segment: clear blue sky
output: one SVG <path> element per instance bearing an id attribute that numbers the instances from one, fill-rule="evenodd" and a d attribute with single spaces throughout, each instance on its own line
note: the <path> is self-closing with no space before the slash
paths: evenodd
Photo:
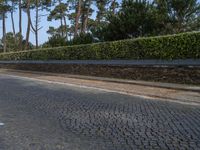
<path id="1" fill-rule="evenodd" d="M 39 31 L 39 44 L 41 44 L 48 40 L 48 36 L 50 36 L 45 32 L 48 30 L 49 26 L 52 26 L 57 27 L 61 24 L 60 23 L 59 21 L 50 21 L 52 22 L 47 21 L 47 16 L 46 18 L 45 16 L 41 18 L 40 26 L 44 27 Z M 22 22 L 23 26 L 23 35 L 25 38 L 26 33 L 27 23 L 27 18 L 26 13 L 23 12 L 23 21 L 22 19 L 23 23 Z M 8 19 L 7 17 L 6 22 L 7 32 L 12 32 L 12 27 L 10 18 L 10 14 L 8 12 Z M 15 22 L 15 24 L 16 32 L 20 31 L 17 29 L 19 29 L 18 24 L 19 18 L 18 9 L 14 14 Z M 33 33 L 31 31 L 30 38 L 31 43 L 35 44 L 35 38 Z M 0 34 L 2 37 L 2 21 L 0 21 Z M 34 17 L 35 15 L 33 10 L 31 13 L 32 16 L 32 20 L 34 24 Z M 43 12 L 43 14 L 47 14 L 49 12 Z M 118 0 L 119 3 L 122 0 Z M 95 16 L 95 13 L 94 14 Z M 69 25 L 69 22 L 68 23 Z"/>

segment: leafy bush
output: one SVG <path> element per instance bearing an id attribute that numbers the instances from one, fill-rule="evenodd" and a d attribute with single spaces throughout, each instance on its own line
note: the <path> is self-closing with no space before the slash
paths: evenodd
<path id="1" fill-rule="evenodd" d="M 200 58 L 200 32 L 192 32 L 190 33 L 185 33 L 174 35 L 163 36 L 155 37 L 141 38 L 109 42 L 90 44 L 71 46 L 60 47 L 52 48 L 41 49 L 28 51 L 14 52 L 0 54 L 0 60 L 92 60 L 97 59 L 95 60 L 103 59 L 107 60 L 114 59 L 189 59 L 191 58 L 196 59 Z"/>
<path id="2" fill-rule="evenodd" d="M 41 46 L 44 47 L 53 47 L 64 46 L 68 43 L 66 43 L 66 39 L 59 35 L 53 35 L 53 36 L 49 38 L 48 42 L 45 43 Z"/>
<path id="3" fill-rule="evenodd" d="M 85 34 L 81 34 L 73 39 L 71 43 L 71 45 L 86 44 L 94 43 L 94 40 L 91 34 L 89 33 Z"/>

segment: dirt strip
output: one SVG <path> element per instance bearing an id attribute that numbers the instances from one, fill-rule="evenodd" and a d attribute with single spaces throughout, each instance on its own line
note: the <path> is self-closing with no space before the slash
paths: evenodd
<path id="1" fill-rule="evenodd" d="M 17 71 L 11 70 L 13 71 L 5 70 L 0 70 L 0 74 L 6 74 L 6 75 L 22 77 L 32 79 L 54 83 L 78 86 L 84 88 L 94 88 L 108 91 L 109 92 L 115 92 L 123 94 L 135 96 L 139 96 L 144 98 L 155 99 L 171 101 L 185 104 L 200 105 L 200 92 L 183 91 L 181 90 L 162 88 L 149 86 L 145 86 L 139 85 L 118 83 L 94 80 L 81 79 L 75 78 L 70 77 L 70 78 L 62 76 L 56 76 L 52 74 L 49 73 L 48 75 L 44 73 L 41 72 L 40 74 L 32 72 L 20 71 L 21 72 Z"/>

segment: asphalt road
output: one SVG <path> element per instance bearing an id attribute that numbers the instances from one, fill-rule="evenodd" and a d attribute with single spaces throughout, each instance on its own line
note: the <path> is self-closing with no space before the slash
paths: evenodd
<path id="1" fill-rule="evenodd" d="M 200 106 L 181 104 L 160 100 L 144 99 L 132 96 L 123 95 L 115 93 L 105 92 L 94 89 L 79 88 L 57 84 L 53 84 L 14 77 L 10 77 L 5 75 L 0 75 L 0 150 L 72 150 L 121 150 L 152 149 L 200 149 Z"/>

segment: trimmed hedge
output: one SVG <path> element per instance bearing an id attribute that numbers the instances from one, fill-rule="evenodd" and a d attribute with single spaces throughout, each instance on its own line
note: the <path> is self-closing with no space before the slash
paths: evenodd
<path id="1" fill-rule="evenodd" d="M 0 60 L 98 60 L 102 59 L 106 60 L 117 59 L 196 59 L 200 58 L 200 32 L 192 32 L 188 33 L 184 33 L 175 35 L 162 36 L 142 38 L 123 40 L 119 41 L 91 44 L 72 46 L 59 47 L 55 48 L 40 49 L 36 50 L 24 51 L 5 53 L 0 54 Z"/>

